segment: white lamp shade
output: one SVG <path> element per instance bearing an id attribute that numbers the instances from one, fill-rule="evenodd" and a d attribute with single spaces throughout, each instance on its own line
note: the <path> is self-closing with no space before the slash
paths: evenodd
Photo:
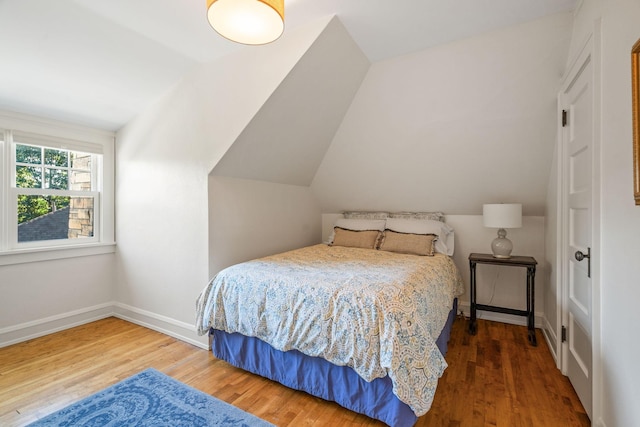
<path id="1" fill-rule="evenodd" d="M 251 45 L 259 45 L 272 42 L 280 37 L 284 29 L 284 0 L 207 0 L 207 15 L 209 23 L 219 34 L 228 39 L 236 42 Z"/>
<path id="2" fill-rule="evenodd" d="M 483 204 L 483 222 L 485 227 L 496 228 L 518 228 L 522 227 L 522 204 Z"/>

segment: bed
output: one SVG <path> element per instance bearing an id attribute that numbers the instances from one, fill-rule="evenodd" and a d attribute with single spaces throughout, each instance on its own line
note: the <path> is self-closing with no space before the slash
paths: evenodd
<path id="1" fill-rule="evenodd" d="M 338 404 L 394 426 L 410 426 L 430 408 L 438 381 L 447 366 L 444 356 L 452 322 L 455 318 L 457 298 L 463 291 L 462 280 L 450 256 L 434 251 L 426 256 L 381 249 L 380 238 L 390 232 L 384 221 L 372 246 L 362 230 L 355 230 L 349 244 L 341 245 L 342 228 L 336 226 L 332 244 L 319 244 L 231 266 L 216 275 L 197 298 L 197 330 L 200 335 L 209 334 L 214 355 L 236 366 Z M 360 247 L 354 238 L 369 242 Z M 439 236 L 432 236 L 432 250 Z M 393 239 L 387 237 L 388 249 Z"/>

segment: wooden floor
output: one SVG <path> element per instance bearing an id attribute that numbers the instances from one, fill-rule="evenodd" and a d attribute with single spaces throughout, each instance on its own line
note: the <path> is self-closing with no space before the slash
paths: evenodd
<path id="1" fill-rule="evenodd" d="M 279 426 L 380 426 L 384 424 L 304 393 L 294 391 L 266 379 L 247 373 L 213 357 L 211 353 L 154 331 L 114 318 L 109 318 L 34 340 L 0 349 L 0 426 L 22 426 L 149 367 L 153 368 Z M 418 421 L 417 426 L 505 426 L 509 427 L 526 426 L 589 426 L 590 422 L 569 382 L 556 368 L 544 339 L 538 331 L 539 346 L 535 348 L 527 344 L 525 327 L 479 320 L 477 336 L 469 336 L 466 332 L 466 319 L 459 318 L 455 321 L 447 359 L 449 366 L 439 383 L 432 409 Z"/>

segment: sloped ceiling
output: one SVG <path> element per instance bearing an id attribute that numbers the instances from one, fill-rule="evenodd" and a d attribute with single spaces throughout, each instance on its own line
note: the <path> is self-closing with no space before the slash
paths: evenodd
<path id="1" fill-rule="evenodd" d="M 338 19 L 334 18 L 310 47 L 211 172 L 215 175 L 303 186 L 309 186 L 341 121 L 369 67 L 369 61 L 352 39 Z"/>
<path id="2" fill-rule="evenodd" d="M 4 61 L 0 71 L 0 109 L 32 114 L 109 130 L 117 130 L 153 104 L 186 74 L 203 63 L 209 63 L 240 50 L 260 49 L 230 42 L 217 35 L 207 24 L 204 0 L 0 0 L 0 52 Z M 286 0 L 286 33 L 332 15 L 338 16 L 355 42 L 372 62 L 387 59 L 572 9 L 578 0 L 403 0 L 394 2 L 378 0 Z"/>
<path id="3" fill-rule="evenodd" d="M 345 209 L 390 210 L 440 210 L 450 214 L 481 214 L 483 203 L 522 203 L 524 215 L 544 215 L 547 185 L 557 133 L 556 99 L 568 53 L 572 27 L 572 15 L 564 13 L 415 53 L 373 64 L 343 121 L 312 183 L 312 188 L 325 212 L 340 212 Z"/>
<path id="4" fill-rule="evenodd" d="M 388 2 L 327 1 L 343 13 L 323 33 L 256 114 L 230 118 L 235 122 L 250 120 L 240 133 L 224 140 L 225 153 L 220 163 L 212 157 L 214 174 L 312 187 L 325 213 L 350 208 L 437 210 L 460 214 L 479 214 L 482 203 L 522 201 L 527 214 L 542 214 L 555 134 L 555 98 L 566 59 L 572 19 L 570 12 L 549 16 L 551 12 L 573 8 L 574 0 L 493 0 L 489 1 L 465 0 L 456 7 L 434 0 L 412 0 L 390 9 Z M 140 2 L 73 0 L 5 0 L 0 3 L 0 50 L 12 65 L 0 68 L 0 107 L 114 129 L 141 111 L 148 111 L 153 100 L 196 69 L 214 67 L 217 61 L 201 64 L 203 58 L 221 55 L 196 48 L 180 48 L 195 39 L 178 35 L 196 10 L 192 1 L 161 0 L 146 5 L 159 13 L 144 15 Z M 289 11 L 305 17 L 299 28 L 309 27 L 305 20 L 326 11 L 320 2 L 289 0 Z M 176 20 L 161 37 L 162 22 L 174 12 Z M 215 97 L 206 101 L 203 115 L 211 106 L 222 108 Z M 520 23 L 538 15 L 548 17 L 528 23 Z M 259 56 L 266 50 L 242 50 Z M 133 17 L 145 16 L 136 27 Z M 203 28 L 199 22 L 194 33 L 200 34 Z M 288 23 L 287 35 L 294 34 Z"/>

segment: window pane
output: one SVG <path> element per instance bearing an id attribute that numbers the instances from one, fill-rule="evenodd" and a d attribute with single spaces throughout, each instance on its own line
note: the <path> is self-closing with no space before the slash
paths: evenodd
<path id="1" fill-rule="evenodd" d="M 16 166 L 16 188 L 42 188 L 42 181 L 41 168 L 37 167 L 29 166 Z"/>
<path id="2" fill-rule="evenodd" d="M 42 151 L 40 147 L 36 147 L 18 144 L 16 144 L 16 161 L 21 163 L 40 164 L 41 160 Z"/>
<path id="3" fill-rule="evenodd" d="M 45 154 L 45 164 L 48 165 L 64 167 L 68 167 L 68 151 L 64 150 L 59 150 L 47 148 L 44 150 Z"/>
<path id="4" fill-rule="evenodd" d="M 71 197 L 69 216 L 69 227 L 68 238 L 74 238 L 93 237 L 94 233 L 93 229 L 94 227 L 93 221 L 94 215 L 94 197 Z"/>
<path id="5" fill-rule="evenodd" d="M 68 171 L 60 169 L 53 169 L 45 168 L 45 188 L 50 189 L 60 189 L 64 190 L 68 189 Z"/>
<path id="6" fill-rule="evenodd" d="M 55 211 L 69 206 L 70 197 L 56 196 L 30 195 L 18 195 L 18 224 L 24 223 L 48 214 Z"/>
<path id="7" fill-rule="evenodd" d="M 83 191 L 92 191 L 91 180 L 91 171 L 72 170 L 70 174 L 70 190 Z"/>
<path id="8" fill-rule="evenodd" d="M 86 237 L 93 237 L 94 197 L 70 197 L 35 195 L 18 195 L 18 242 L 24 242 L 48 240 L 75 239 Z"/>
<path id="9" fill-rule="evenodd" d="M 79 169 L 87 171 L 91 171 L 91 154 L 76 152 L 70 152 L 71 164 L 71 168 L 75 169 Z"/>

